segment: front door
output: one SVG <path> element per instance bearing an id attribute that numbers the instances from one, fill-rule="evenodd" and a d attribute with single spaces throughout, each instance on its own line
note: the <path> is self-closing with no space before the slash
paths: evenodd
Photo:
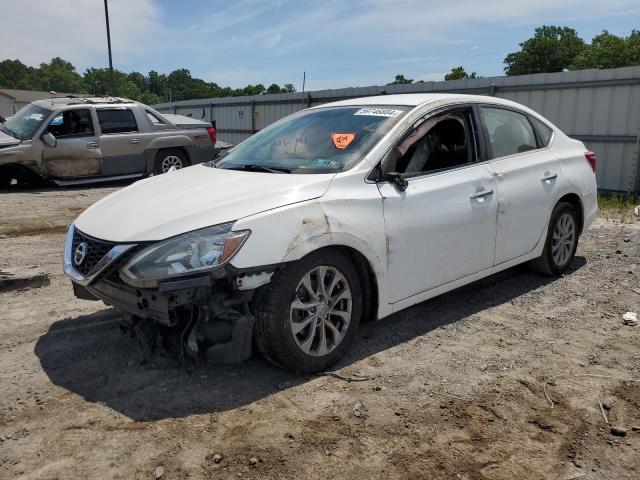
<path id="1" fill-rule="evenodd" d="M 102 175 L 109 176 L 138 173 L 146 171 L 146 159 L 144 149 L 143 137 L 134 114 L 131 108 L 121 107 L 97 108 L 97 114 L 101 130 L 100 141 L 100 146 L 103 154 Z"/>
<path id="2" fill-rule="evenodd" d="M 557 180 L 561 172 L 561 161 L 546 146 L 544 137 L 540 135 L 536 136 L 532 123 L 524 112 L 492 106 L 481 106 L 479 110 L 487 137 L 487 149 L 492 167 L 496 172 L 499 209 L 496 248 L 496 265 L 530 253 L 539 242 L 547 227 L 557 192 Z"/>
<path id="3" fill-rule="evenodd" d="M 79 108 L 60 112 L 50 121 L 43 133 L 50 133 L 54 135 L 57 143 L 54 147 L 43 144 L 42 156 L 44 165 L 53 177 L 62 178 L 71 178 L 100 175 L 102 157 L 95 131 L 91 110 L 86 108 Z"/>
<path id="4" fill-rule="evenodd" d="M 456 107 L 428 117 L 396 145 L 383 164 L 383 171 L 399 174 L 406 183 L 406 190 L 402 190 L 402 182 L 380 182 L 379 187 L 383 200 L 385 224 L 387 232 L 388 276 L 393 303 L 436 287 L 493 267 L 496 232 L 497 198 L 495 175 L 488 162 L 482 162 L 479 154 L 477 130 L 472 108 Z"/>

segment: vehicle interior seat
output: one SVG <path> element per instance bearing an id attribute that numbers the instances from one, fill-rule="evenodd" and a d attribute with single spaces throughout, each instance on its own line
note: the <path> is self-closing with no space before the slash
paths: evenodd
<path id="1" fill-rule="evenodd" d="M 448 119 L 437 124 L 429 133 L 426 137 L 431 137 L 433 148 L 424 165 L 421 170 L 424 171 L 432 171 L 466 164 L 468 161 L 468 150 L 466 144 L 466 137 L 465 130 L 462 119 Z"/>

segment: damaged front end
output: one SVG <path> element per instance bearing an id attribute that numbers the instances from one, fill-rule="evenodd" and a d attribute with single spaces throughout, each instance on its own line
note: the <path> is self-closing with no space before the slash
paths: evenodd
<path id="1" fill-rule="evenodd" d="M 214 363 L 239 363 L 249 358 L 251 354 L 254 319 L 250 309 L 254 289 L 269 282 L 275 266 L 245 272 L 234 269 L 228 263 L 249 235 L 249 231 L 233 232 L 230 224 L 224 224 L 181 235 L 161 242 L 149 243 L 118 243 L 99 240 L 85 234 L 72 225 L 68 232 L 64 258 L 64 270 L 71 277 L 75 295 L 80 299 L 101 300 L 127 314 L 120 328 L 139 340 L 147 357 L 158 347 L 175 350 L 182 359 L 205 359 Z"/>

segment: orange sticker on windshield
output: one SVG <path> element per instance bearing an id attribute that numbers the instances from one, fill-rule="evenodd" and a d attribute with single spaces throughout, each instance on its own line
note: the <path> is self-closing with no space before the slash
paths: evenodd
<path id="1" fill-rule="evenodd" d="M 354 133 L 332 133 L 332 140 L 336 148 L 340 149 L 344 149 L 348 147 L 352 142 L 355 138 L 356 134 Z"/>

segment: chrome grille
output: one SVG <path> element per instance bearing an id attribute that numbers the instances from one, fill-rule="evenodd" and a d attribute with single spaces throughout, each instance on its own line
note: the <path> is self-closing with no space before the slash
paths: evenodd
<path id="1" fill-rule="evenodd" d="M 74 231 L 71 253 L 71 257 L 74 268 L 84 276 L 87 276 L 93 267 L 117 244 L 94 239 L 85 235 L 76 229 Z M 73 259 L 75 251 L 82 242 L 87 243 L 87 251 L 84 259 L 78 266 Z"/>

